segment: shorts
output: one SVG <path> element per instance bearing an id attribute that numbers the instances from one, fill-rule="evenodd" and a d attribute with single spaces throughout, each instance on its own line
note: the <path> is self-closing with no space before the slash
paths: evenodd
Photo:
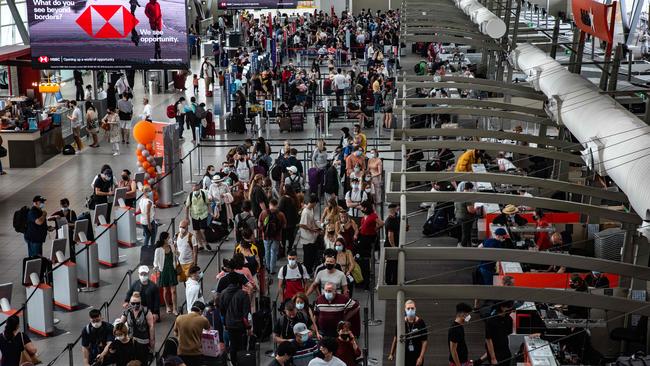
<path id="1" fill-rule="evenodd" d="M 193 263 L 189 263 L 185 264 L 180 264 L 180 265 L 182 269 L 181 273 L 178 274 L 178 281 L 181 282 L 185 282 L 189 277 L 189 271 L 190 269 L 193 265 Z"/>
<path id="2" fill-rule="evenodd" d="M 129 120 L 120 120 L 119 122 L 120 128 L 125 129 L 131 129 L 131 121 Z"/>
<path id="3" fill-rule="evenodd" d="M 193 230 L 204 230 L 208 228 L 208 222 L 207 217 L 203 219 L 191 219 L 192 223 L 192 226 Z"/>

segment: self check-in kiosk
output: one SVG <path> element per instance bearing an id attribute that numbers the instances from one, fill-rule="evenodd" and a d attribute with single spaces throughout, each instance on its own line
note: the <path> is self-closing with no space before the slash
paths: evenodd
<path id="1" fill-rule="evenodd" d="M 113 206 L 114 207 L 113 211 L 117 222 L 117 241 L 119 245 L 126 247 L 134 247 L 136 244 L 136 230 L 135 207 L 128 207 L 125 202 L 126 198 L 127 188 L 119 188 L 115 190 Z"/>
<path id="2" fill-rule="evenodd" d="M 0 323 L 4 323 L 7 318 L 13 315 L 20 315 L 17 309 L 13 308 L 11 304 L 13 287 L 13 283 L 7 283 L 3 284 L 0 284 Z M 0 332 L 4 331 L 4 324 L 0 326 Z"/>
<path id="3" fill-rule="evenodd" d="M 78 282 L 85 285 L 85 288 L 81 291 L 92 291 L 92 287 L 99 287 L 99 276 L 98 253 L 98 248 L 96 243 L 88 240 L 86 236 L 87 229 L 90 224 L 89 220 L 79 220 L 75 222 L 74 237 L 76 253 L 77 273 L 77 278 Z"/>
<path id="4" fill-rule="evenodd" d="M 77 274 L 77 264 L 68 260 L 70 254 L 66 255 L 68 244 L 67 239 L 56 239 L 52 241 L 50 253 L 50 259 L 54 268 L 53 273 L 53 290 L 54 304 L 63 309 L 70 311 L 75 310 L 79 304 L 78 297 Z"/>
<path id="5" fill-rule="evenodd" d="M 30 259 L 26 261 L 23 276 L 23 283 L 27 284 L 26 289 L 26 296 L 27 324 L 30 331 L 45 337 L 52 334 L 54 330 L 53 303 L 53 291 L 52 286 L 40 282 L 40 274 L 43 258 Z"/>
<path id="6" fill-rule="evenodd" d="M 108 203 L 97 204 L 94 211 L 93 220 L 98 256 L 98 262 L 103 265 L 109 267 L 113 267 L 117 265 L 119 260 L 119 254 L 117 240 L 117 230 L 116 226 L 108 221 Z M 100 236 L 103 231 L 105 233 Z"/>

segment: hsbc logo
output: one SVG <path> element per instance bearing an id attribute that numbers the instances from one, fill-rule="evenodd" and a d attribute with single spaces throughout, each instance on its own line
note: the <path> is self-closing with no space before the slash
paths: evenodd
<path id="1" fill-rule="evenodd" d="M 91 5 L 84 10 L 76 20 L 76 23 L 90 36 L 94 38 L 124 38 L 132 31 L 139 22 L 123 5 Z"/>
<path id="2" fill-rule="evenodd" d="M 48 63 L 49 61 L 49 57 L 47 56 L 39 56 L 38 58 L 38 62 L 41 63 Z"/>

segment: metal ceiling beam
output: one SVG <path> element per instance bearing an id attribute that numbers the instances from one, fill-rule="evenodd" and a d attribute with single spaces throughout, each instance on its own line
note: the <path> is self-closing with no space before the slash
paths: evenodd
<path id="1" fill-rule="evenodd" d="M 497 117 L 510 120 L 527 122 L 550 126 L 557 126 L 557 124 L 548 118 L 539 117 L 521 113 L 490 109 L 473 108 L 469 107 L 465 108 L 461 107 L 405 107 L 397 106 L 393 108 L 395 113 L 399 113 L 405 111 L 407 115 L 434 114 L 446 114 L 459 115 L 478 116 Z"/>
<path id="2" fill-rule="evenodd" d="M 509 88 L 506 84 L 500 85 L 486 85 L 475 81 L 481 79 L 471 78 L 466 78 L 467 82 L 444 82 L 422 81 L 398 81 L 398 88 L 404 85 L 411 88 L 448 88 L 471 89 L 492 92 L 508 94 L 514 97 L 521 97 L 536 100 L 545 101 L 548 99 L 544 95 L 534 91 L 523 91 L 513 88 Z M 425 80 L 433 80 L 432 75 Z"/>
<path id="3" fill-rule="evenodd" d="M 401 41 L 416 42 L 430 42 L 453 43 L 462 45 L 466 45 L 482 49 L 497 50 L 502 50 L 502 46 L 493 42 L 486 42 L 485 40 L 451 36 L 442 34 L 438 34 L 434 35 L 404 35 L 400 36 Z"/>
<path id="4" fill-rule="evenodd" d="M 507 83 L 502 81 L 477 78 L 470 78 L 459 76 L 443 76 L 439 79 L 444 82 L 471 83 L 483 85 L 505 87 L 513 90 L 534 93 L 544 97 L 546 100 L 546 96 L 542 92 L 538 91 L 527 85 Z M 409 81 L 432 81 L 433 76 L 408 75 L 404 74 L 402 80 Z"/>
<path id="5" fill-rule="evenodd" d="M 432 300 L 449 299 L 453 300 L 472 299 L 492 299 L 529 301 L 545 303 L 553 303 L 601 309 L 623 313 L 639 314 L 645 316 L 650 316 L 650 303 L 612 296 L 598 295 L 588 293 L 564 290 L 508 286 L 462 285 L 409 285 L 407 286 L 378 286 L 378 295 L 380 300 L 395 300 L 398 291 L 403 291 L 405 298 Z"/>
<path id="6" fill-rule="evenodd" d="M 642 222 L 641 218 L 635 213 L 621 212 L 598 206 L 562 200 L 539 197 L 528 197 L 516 195 L 482 192 L 442 192 L 396 191 L 390 191 L 386 192 L 386 201 L 397 202 L 404 193 L 408 202 L 479 202 L 503 204 L 512 204 L 517 206 L 524 205 L 530 207 L 567 212 L 577 212 L 586 215 L 613 220 L 614 221 L 636 225 L 640 225 Z"/>
<path id="7" fill-rule="evenodd" d="M 402 136 L 403 133 L 407 137 L 430 137 L 434 136 L 451 137 L 468 137 L 491 138 L 502 140 L 505 139 L 556 147 L 568 151 L 582 149 L 581 145 L 564 140 L 547 138 L 526 134 L 493 130 L 453 128 L 438 128 L 430 129 L 395 129 L 395 136 Z"/>
<path id="8" fill-rule="evenodd" d="M 407 106 L 413 106 L 414 104 L 435 105 L 455 105 L 470 106 L 484 108 L 496 108 L 508 111 L 519 112 L 546 118 L 547 116 L 546 112 L 542 109 L 529 107 L 502 102 L 467 98 L 396 98 L 397 105 L 403 104 L 400 102 L 405 101 Z"/>
<path id="9" fill-rule="evenodd" d="M 415 247 L 391 248 L 387 247 L 385 254 L 386 260 L 397 260 L 399 251 L 404 251 L 406 260 L 415 261 L 449 260 L 464 261 L 497 261 L 518 262 L 542 265 L 552 265 L 570 267 L 590 271 L 599 271 L 605 273 L 611 273 L 642 280 L 650 281 L 650 267 L 625 263 L 603 259 L 544 251 L 530 251 L 514 249 L 475 248 Z"/>
<path id="10" fill-rule="evenodd" d="M 484 35 L 477 32 L 467 31 L 455 28 L 434 27 L 418 28 L 413 27 L 409 27 L 406 31 L 402 32 L 402 36 L 422 35 L 426 35 L 430 36 L 436 33 L 442 33 L 455 36 L 466 37 L 470 37 L 476 39 L 480 39 L 488 41 L 492 41 L 492 38 Z"/>
<path id="11" fill-rule="evenodd" d="M 448 181 L 452 180 L 459 181 L 486 182 L 501 184 L 509 184 L 517 186 L 532 187 L 552 191 L 557 191 L 582 195 L 625 203 L 629 202 L 627 196 L 621 192 L 615 192 L 604 190 L 599 188 L 570 183 L 557 180 L 505 174 L 501 173 L 490 173 L 456 172 L 446 171 L 444 172 L 393 172 L 390 174 L 391 182 L 400 182 L 402 174 L 408 182 L 437 181 Z"/>
<path id="12" fill-rule="evenodd" d="M 547 149 L 511 144 L 496 143 L 479 141 L 438 140 L 419 140 L 415 141 L 391 141 L 391 149 L 400 149 L 403 143 L 407 149 L 432 149 L 447 148 L 453 150 L 479 149 L 494 152 L 499 152 L 503 151 L 542 157 L 550 159 L 584 165 L 584 162 L 581 156 L 565 152 Z"/>

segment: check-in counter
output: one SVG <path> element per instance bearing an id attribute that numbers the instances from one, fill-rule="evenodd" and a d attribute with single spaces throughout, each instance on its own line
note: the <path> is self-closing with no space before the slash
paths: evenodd
<path id="1" fill-rule="evenodd" d="M 524 339 L 524 365 L 529 366 L 559 366 L 556 360 L 549 342 L 538 337 L 526 336 Z"/>
<path id="2" fill-rule="evenodd" d="M 499 262 L 498 269 L 498 273 L 495 283 L 501 283 L 503 276 L 511 276 L 514 280 L 514 286 L 522 287 L 541 288 L 547 288 L 566 289 L 570 288 L 569 281 L 572 275 L 577 274 L 584 278 L 589 273 L 583 272 L 562 273 L 550 272 L 525 272 L 521 264 L 517 262 Z M 607 277 L 611 288 L 618 288 L 620 275 L 611 273 L 603 273 L 603 276 Z M 521 255 L 525 255 L 524 250 Z"/>
<path id="3" fill-rule="evenodd" d="M 3 167 L 16 168 L 32 168 L 37 167 L 56 155 L 59 154 L 63 146 L 63 142 L 61 138 L 60 128 L 53 128 L 46 131 L 34 130 L 16 131 L 4 130 L 0 131 L 0 135 L 3 141 L 2 144 L 8 151 L 8 155 L 2 159 L 2 163 Z"/>

